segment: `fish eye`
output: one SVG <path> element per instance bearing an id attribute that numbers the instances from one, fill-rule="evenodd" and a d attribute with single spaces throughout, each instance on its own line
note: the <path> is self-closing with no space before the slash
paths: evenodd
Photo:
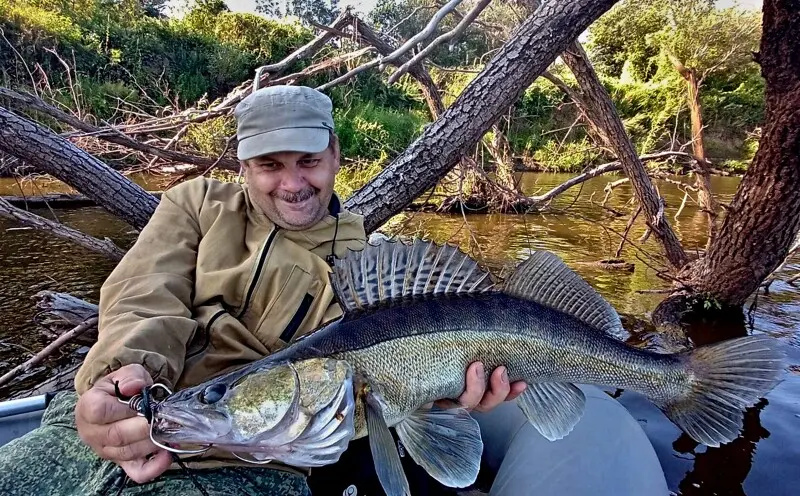
<path id="1" fill-rule="evenodd" d="M 199 401 L 205 404 L 213 404 L 221 400 L 224 396 L 228 388 L 224 384 L 216 383 L 218 384 L 213 384 L 207 387 L 200 393 L 199 397 Z"/>

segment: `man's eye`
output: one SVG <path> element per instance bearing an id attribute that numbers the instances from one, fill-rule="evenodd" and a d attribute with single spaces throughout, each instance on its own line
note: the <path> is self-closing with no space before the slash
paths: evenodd
<path id="1" fill-rule="evenodd" d="M 275 162 L 266 162 L 258 164 L 260 169 L 271 171 L 271 170 L 275 170 L 279 168 L 280 164 L 279 164 Z"/>
<path id="2" fill-rule="evenodd" d="M 299 164 L 304 167 L 312 167 L 316 166 L 319 162 L 321 160 L 317 159 L 303 159 L 299 161 Z"/>

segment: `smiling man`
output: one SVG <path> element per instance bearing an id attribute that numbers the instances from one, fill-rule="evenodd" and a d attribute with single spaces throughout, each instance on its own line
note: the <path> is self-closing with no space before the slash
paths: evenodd
<path id="1" fill-rule="evenodd" d="M 139 394 L 144 386 L 158 382 L 174 390 L 194 385 L 273 353 L 323 323 L 342 315 L 328 280 L 331 257 L 362 249 L 366 239 L 362 216 L 343 210 L 332 188 L 340 165 L 339 143 L 334 131 L 331 99 L 307 87 L 277 86 L 257 90 L 236 107 L 238 154 L 246 181 L 242 184 L 197 177 L 166 191 L 149 223 L 100 289 L 98 340 L 88 354 L 76 378 L 76 393 L 60 393 L 49 405 L 40 428 L 0 448 L 0 494 L 194 494 L 200 486 L 205 494 L 308 494 L 307 472 L 278 464 L 252 466 L 214 449 L 190 461 L 194 481 L 175 464 L 171 454 L 150 442 L 148 423 L 115 396 L 115 382 L 124 396 Z M 458 399 L 465 406 L 482 412 L 490 409 L 520 393 L 522 384 L 510 385 L 501 366 L 489 376 L 477 362 L 467 371 L 466 392 Z M 352 445 L 350 466 L 332 466 L 338 479 L 314 494 L 331 494 L 332 487 L 376 484 L 367 444 Z M 436 483 L 413 467 L 409 467 L 411 484 L 425 492 Z"/>

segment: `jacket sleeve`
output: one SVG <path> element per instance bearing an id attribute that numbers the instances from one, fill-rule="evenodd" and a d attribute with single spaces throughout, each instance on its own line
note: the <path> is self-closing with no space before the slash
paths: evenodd
<path id="1" fill-rule="evenodd" d="M 88 354 L 76 377 L 75 383 L 78 394 L 83 394 L 100 378 L 117 369 L 130 364 L 141 364 L 148 370 L 155 381 L 173 387 L 183 370 L 186 347 L 198 325 L 192 318 L 191 307 L 197 251 L 201 236 L 198 220 L 205 189 L 203 182 L 190 181 L 165 193 L 151 219 L 141 232 L 136 242 L 113 271 L 101 287 L 99 307 L 98 340 Z"/>

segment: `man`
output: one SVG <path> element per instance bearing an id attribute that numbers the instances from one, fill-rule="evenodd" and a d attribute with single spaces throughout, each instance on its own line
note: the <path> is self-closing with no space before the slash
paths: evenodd
<path id="1" fill-rule="evenodd" d="M 334 132 L 331 99 L 311 88 L 278 86 L 262 89 L 248 96 L 236 107 L 238 154 L 246 180 L 244 185 L 197 178 L 165 192 L 155 213 L 136 242 L 103 285 L 100 298 L 98 342 L 91 349 L 75 380 L 77 394 L 59 394 L 46 411 L 42 427 L 0 449 L 0 471 L 12 475 L 0 482 L 1 494 L 102 494 L 124 490 L 124 494 L 183 493 L 199 490 L 212 494 L 307 494 L 306 472 L 278 464 L 249 467 L 225 453 L 213 451 L 188 462 L 192 477 L 176 468 L 171 454 L 150 442 L 148 422 L 116 398 L 115 382 L 123 395 L 134 396 L 145 386 L 158 382 L 172 389 L 185 388 L 268 355 L 324 322 L 342 315 L 328 281 L 329 259 L 363 247 L 366 237 L 361 216 L 343 210 L 332 189 L 340 163 L 338 140 Z M 482 365 L 476 362 L 467 372 L 467 388 L 460 402 L 481 412 L 521 393 L 524 384 L 510 385 L 503 367 L 492 372 L 487 382 Z"/>

